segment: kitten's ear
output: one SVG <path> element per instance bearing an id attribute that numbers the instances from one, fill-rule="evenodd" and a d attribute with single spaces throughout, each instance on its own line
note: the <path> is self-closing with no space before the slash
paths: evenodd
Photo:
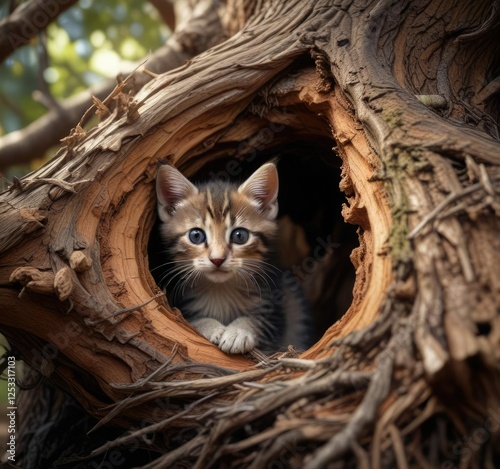
<path id="1" fill-rule="evenodd" d="M 164 221 L 163 217 L 165 216 L 164 210 L 169 214 L 173 213 L 177 205 L 191 195 L 198 194 L 198 189 L 176 169 L 172 166 L 168 165 L 161 165 L 158 171 L 156 181 L 156 191 L 159 204 L 159 212 L 160 218 Z"/>
<path id="2" fill-rule="evenodd" d="M 238 188 L 238 192 L 247 196 L 257 201 L 262 209 L 266 209 L 276 205 L 279 187 L 278 176 L 276 166 L 272 163 L 266 163 L 256 171 Z"/>

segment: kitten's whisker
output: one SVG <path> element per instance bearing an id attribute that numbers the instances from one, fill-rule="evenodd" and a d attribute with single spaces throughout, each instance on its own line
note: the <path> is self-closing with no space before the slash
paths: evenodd
<path id="1" fill-rule="evenodd" d="M 177 276 L 178 274 L 191 269 L 193 267 L 190 265 L 181 265 L 170 269 L 165 273 L 164 277 L 172 275 L 173 276 Z"/>
<path id="2" fill-rule="evenodd" d="M 281 269 L 270 263 L 261 259 L 258 260 L 254 259 L 245 259 L 245 262 L 252 263 L 261 266 L 270 270 L 271 271 L 276 271 L 277 273 L 281 273 Z"/>
<path id="3" fill-rule="evenodd" d="M 262 279 L 262 281 L 266 284 L 270 291 L 271 289 L 272 291 L 271 284 L 268 282 L 271 282 L 275 289 L 277 288 L 276 284 L 274 280 L 270 275 L 263 271 L 258 267 L 251 264 L 247 265 L 243 267 L 245 268 L 254 275 Z"/>
<path id="4" fill-rule="evenodd" d="M 190 276 L 189 279 L 186 279 L 186 284 L 189 280 L 190 279 L 191 281 L 191 289 L 194 289 L 195 284 L 200 276 L 201 275 L 201 271 L 197 270 L 198 271 L 193 271 Z"/>
<path id="5" fill-rule="evenodd" d="M 166 262 L 151 269 L 150 270 L 152 273 L 153 271 L 166 266 L 170 264 L 177 264 L 190 262 L 192 261 L 184 260 L 178 260 L 176 261 Z"/>
<path id="6" fill-rule="evenodd" d="M 182 281 L 181 295 L 183 295 L 184 297 L 185 290 L 191 280 L 191 287 L 189 288 L 193 289 L 194 287 L 194 282 L 197 278 L 198 274 L 200 274 L 199 270 L 192 269 L 188 274 Z"/>
<path id="7" fill-rule="evenodd" d="M 191 276 L 192 272 L 193 271 L 190 271 L 186 273 L 186 275 L 179 279 L 174 288 L 174 296 L 176 296 L 180 293 L 182 296 L 184 291 L 187 279 Z"/>
<path id="8" fill-rule="evenodd" d="M 247 258 L 242 261 L 246 264 L 248 264 L 257 267 L 262 270 L 272 273 L 275 275 L 282 273 L 282 270 L 277 267 L 276 267 L 271 264 L 260 259 L 251 259 Z"/>
<path id="9" fill-rule="evenodd" d="M 242 266 L 241 270 L 245 272 L 249 275 L 255 280 L 256 280 L 255 276 L 259 276 L 259 272 L 258 268 L 255 267 L 250 265 L 245 265 L 243 266 Z"/>
<path id="10" fill-rule="evenodd" d="M 235 270 L 236 275 L 244 280 L 246 287 L 247 291 L 247 295 L 250 296 L 250 287 L 245 275 L 244 276 L 245 272 L 241 270 Z M 256 284 L 260 294 L 260 289 L 257 283 Z M 253 277 L 252 280 L 254 280 Z"/>
<path id="11" fill-rule="evenodd" d="M 274 274 L 274 272 L 270 269 L 269 269 L 264 261 L 260 261 L 250 260 L 246 259 L 244 264 L 255 269 L 255 271 L 262 275 L 265 275 L 274 285 L 276 288 L 275 282 L 273 278 L 270 274 Z M 278 268 L 274 268 L 277 272 L 281 272 Z"/>
<path id="12" fill-rule="evenodd" d="M 166 289 L 170 283 L 178 277 L 183 277 L 181 276 L 185 274 L 192 270 L 192 266 L 190 265 L 186 265 L 184 266 L 180 266 L 173 269 L 172 269 L 163 276 L 160 282 L 161 283 L 166 278 L 170 276 L 169 280 L 163 288 Z M 178 279 L 179 282 L 182 279 Z"/>
<path id="13" fill-rule="evenodd" d="M 254 272 L 249 269 L 241 268 L 241 273 L 248 277 L 252 281 L 256 288 L 259 295 L 260 299 L 262 299 L 262 290 L 261 286 L 257 280 L 256 277 L 256 272 Z"/>
<path id="14" fill-rule="evenodd" d="M 161 277 L 158 282 L 160 286 L 164 289 L 170 284 L 170 282 L 180 275 L 192 268 L 190 264 L 184 261 L 183 265 L 179 265 L 174 267 L 167 270 L 165 272 Z M 165 286 L 164 284 L 165 278 L 171 278 Z"/>

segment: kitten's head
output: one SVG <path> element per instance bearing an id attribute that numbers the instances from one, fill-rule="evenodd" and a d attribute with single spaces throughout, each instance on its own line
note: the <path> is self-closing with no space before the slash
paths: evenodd
<path id="1" fill-rule="evenodd" d="M 159 216 L 162 222 L 161 231 L 163 240 L 169 247 L 174 264 L 173 275 L 186 276 L 194 279 L 202 277 L 214 282 L 220 283 L 239 276 L 243 279 L 259 271 L 269 248 L 269 243 L 277 229 L 276 219 L 277 213 L 278 175 L 274 164 L 268 163 L 262 166 L 239 186 L 219 181 L 210 182 L 196 187 L 176 169 L 168 165 L 161 166 L 158 172 L 156 184 Z"/>

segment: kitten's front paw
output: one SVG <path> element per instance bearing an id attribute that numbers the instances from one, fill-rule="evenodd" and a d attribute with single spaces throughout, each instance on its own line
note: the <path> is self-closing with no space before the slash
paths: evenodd
<path id="1" fill-rule="evenodd" d="M 257 335 L 254 330 L 253 324 L 246 318 L 239 318 L 227 326 L 219 341 L 219 348 L 226 353 L 233 354 L 242 354 L 254 349 L 258 342 Z"/>
<path id="2" fill-rule="evenodd" d="M 196 330 L 211 342 L 219 346 L 219 344 L 221 337 L 225 331 L 226 327 L 218 321 L 214 319 L 210 318 L 203 318 L 192 321 L 192 325 L 196 328 Z"/>

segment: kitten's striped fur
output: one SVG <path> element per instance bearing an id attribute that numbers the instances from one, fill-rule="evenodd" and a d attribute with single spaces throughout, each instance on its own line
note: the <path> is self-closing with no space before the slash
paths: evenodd
<path id="1" fill-rule="evenodd" d="M 278 178 L 275 164 L 267 163 L 262 166 L 240 186 L 217 181 L 195 186 L 173 167 L 168 165 L 160 167 L 157 178 L 158 211 L 161 221 L 161 235 L 170 259 L 164 283 L 170 301 L 179 308 L 188 321 L 203 335 L 227 353 L 244 353 L 256 347 L 268 352 L 275 351 L 290 344 L 302 348 L 308 345 L 309 336 L 304 324 L 307 320 L 304 311 L 304 303 L 298 293 L 296 284 L 286 285 L 278 269 L 268 264 L 268 254 L 276 233 Z"/>

